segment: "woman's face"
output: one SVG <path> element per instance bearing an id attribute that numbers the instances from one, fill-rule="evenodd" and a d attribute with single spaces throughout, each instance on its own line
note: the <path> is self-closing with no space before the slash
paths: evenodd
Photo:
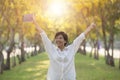
<path id="1" fill-rule="evenodd" d="M 66 42 L 63 37 L 62 35 L 58 35 L 55 39 L 55 42 L 58 47 L 63 47 Z"/>

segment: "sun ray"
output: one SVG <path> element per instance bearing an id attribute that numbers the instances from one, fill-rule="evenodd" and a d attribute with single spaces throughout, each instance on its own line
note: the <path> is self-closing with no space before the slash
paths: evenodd
<path id="1" fill-rule="evenodd" d="M 66 13 L 67 9 L 66 11 L 67 8 L 66 3 L 61 1 L 55 1 L 51 2 L 48 6 L 48 8 L 46 12 L 48 16 L 50 16 L 54 17 L 52 16 L 57 17 L 55 16 L 59 17 L 57 16 L 62 16 Z"/>

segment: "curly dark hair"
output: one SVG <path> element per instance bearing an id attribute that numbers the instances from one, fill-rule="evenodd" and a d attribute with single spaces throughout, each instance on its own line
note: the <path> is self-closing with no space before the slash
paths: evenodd
<path id="1" fill-rule="evenodd" d="M 54 40 L 57 36 L 62 35 L 64 39 L 66 42 L 64 45 L 65 46 L 67 46 L 68 42 L 68 36 L 65 32 L 62 31 L 58 32 L 55 34 Z"/>

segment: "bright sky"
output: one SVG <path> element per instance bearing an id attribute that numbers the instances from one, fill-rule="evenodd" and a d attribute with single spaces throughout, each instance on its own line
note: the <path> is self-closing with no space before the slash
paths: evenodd
<path id="1" fill-rule="evenodd" d="M 66 13 L 67 9 L 67 4 L 65 2 L 58 0 L 60 1 L 56 0 L 58 1 L 53 0 L 55 1 L 51 1 L 49 5 L 48 6 L 47 12 L 46 10 L 48 16 L 57 17 L 62 16 Z"/>

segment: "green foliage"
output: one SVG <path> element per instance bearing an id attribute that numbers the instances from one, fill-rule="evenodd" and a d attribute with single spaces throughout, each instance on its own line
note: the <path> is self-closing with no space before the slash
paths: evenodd
<path id="1" fill-rule="evenodd" d="M 41 27 L 44 29 L 50 38 L 51 39 L 55 38 L 54 37 L 54 34 L 58 31 L 63 31 L 67 32 L 70 37 L 70 42 L 73 41 L 74 38 L 84 31 L 89 24 L 93 22 L 96 22 L 98 30 L 94 31 L 90 35 L 92 36 L 88 38 L 95 39 L 96 39 L 96 32 L 100 34 L 98 35 L 101 36 L 102 35 L 101 28 L 101 20 L 100 16 L 105 16 L 106 18 L 106 23 L 109 25 L 106 27 L 108 32 L 109 32 L 110 26 L 111 21 L 115 20 L 115 21 L 119 19 L 120 14 L 119 10 L 120 10 L 119 6 L 120 4 L 119 0 L 103 0 L 105 1 L 99 0 L 64 0 L 67 4 L 66 3 L 67 9 L 67 13 L 64 15 L 60 17 L 56 17 L 55 15 L 51 17 L 47 15 L 46 14 L 47 9 L 49 8 L 49 3 L 53 0 L 16 0 L 1 0 L 0 7 L 1 11 L 0 12 L 0 29 L 4 31 L 5 31 L 10 28 L 14 28 L 16 33 L 20 33 L 23 32 L 25 38 L 29 40 L 31 39 L 35 40 L 32 38 L 34 37 L 36 32 L 34 28 L 34 24 L 33 26 L 32 23 L 23 23 L 22 20 L 22 16 L 25 14 L 34 13 L 36 16 L 36 18 Z M 117 33 L 118 27 L 115 27 L 114 29 L 115 33 Z M 3 26 L 6 27 L 10 27 L 8 28 L 3 28 Z M 115 25 L 117 24 L 116 22 Z M 110 13 L 112 14 L 109 14 Z"/>

